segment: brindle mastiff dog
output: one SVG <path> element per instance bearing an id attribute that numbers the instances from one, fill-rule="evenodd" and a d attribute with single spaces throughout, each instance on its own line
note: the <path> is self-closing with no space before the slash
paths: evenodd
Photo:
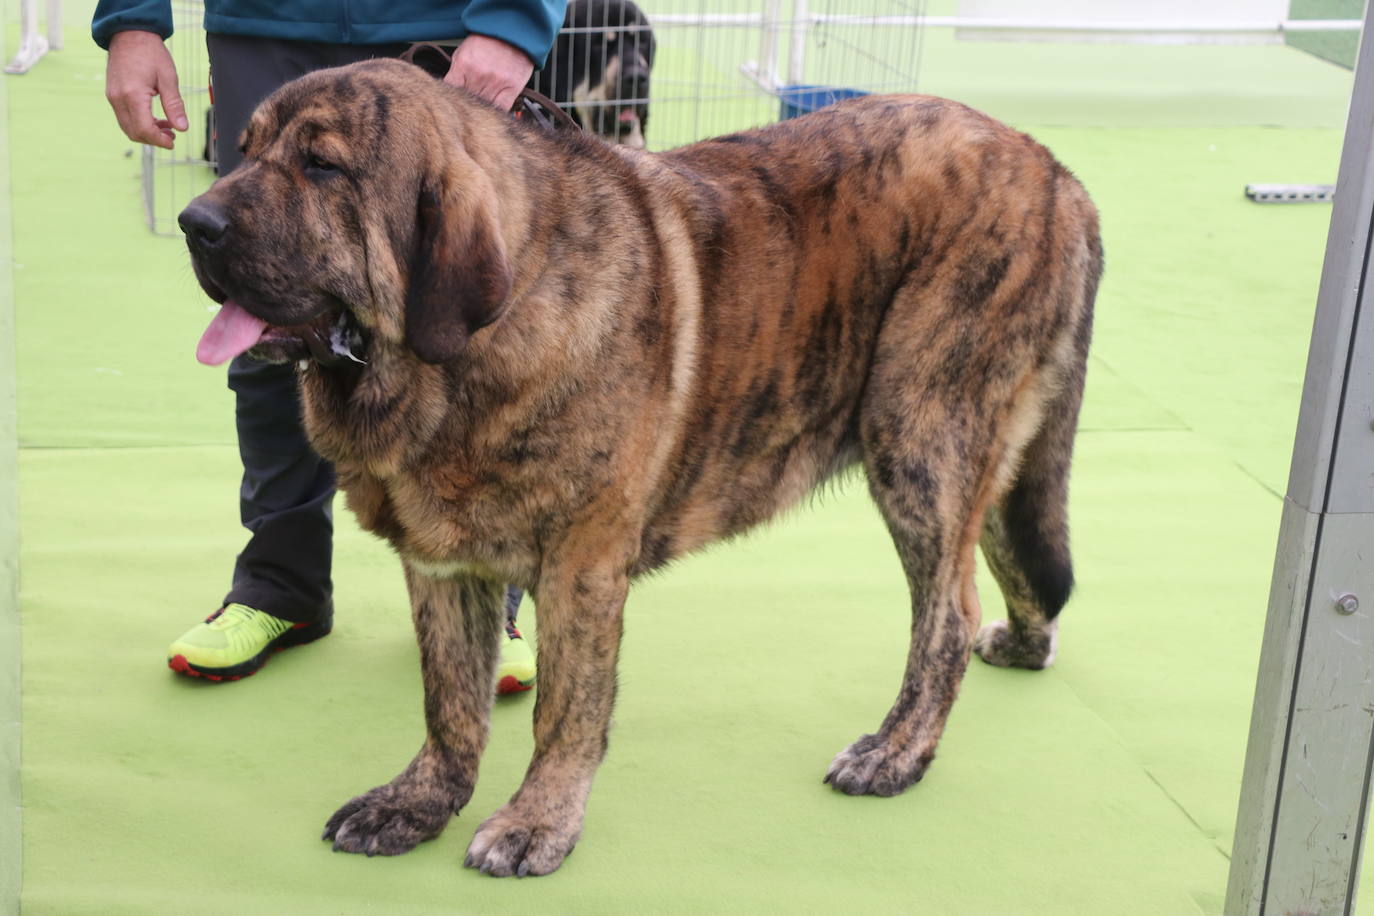
<path id="1" fill-rule="evenodd" d="M 223 307 L 201 345 L 211 363 L 251 347 L 268 358 L 299 359 L 306 428 L 364 526 L 390 541 L 403 561 L 422 658 L 427 740 L 398 777 L 345 803 L 324 830 L 339 851 L 397 855 L 438 834 L 470 798 L 486 738 L 502 625 L 502 583 L 528 588 L 537 602 L 539 685 L 534 714 L 535 752 L 519 792 L 478 827 L 464 864 L 498 876 L 553 872 L 577 842 L 594 773 L 606 750 L 626 592 L 631 579 L 770 518 L 849 465 L 861 463 L 909 579 L 914 625 L 903 687 L 885 720 L 834 758 L 825 780 L 843 793 L 893 796 L 921 778 L 930 763 L 972 649 L 992 664 L 1042 668 L 1054 658 L 1056 618 L 1072 587 L 1065 496 L 1101 258 L 1096 212 L 1079 183 L 1033 140 L 957 103 L 921 96 L 865 97 L 787 122 L 655 155 L 523 125 L 398 61 L 375 61 L 306 76 L 268 98 L 245 129 L 245 164 L 190 204 L 181 217 L 201 285 Z M 1009 619 L 980 628 L 973 550 L 980 543 L 1006 599 Z"/>

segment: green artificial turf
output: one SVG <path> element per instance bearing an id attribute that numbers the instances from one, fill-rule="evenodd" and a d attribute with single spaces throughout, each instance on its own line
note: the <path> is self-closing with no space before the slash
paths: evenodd
<path id="1" fill-rule="evenodd" d="M 18 908 L 22 862 L 20 761 L 21 737 L 20 679 L 21 661 L 18 597 L 19 542 L 14 311 L 12 275 L 12 228 L 10 211 L 8 146 L 0 143 L 0 912 Z M 7 86 L 0 80 L 0 126 L 7 122 Z"/>
<path id="2" fill-rule="evenodd" d="M 944 45 L 928 35 L 921 87 L 973 101 L 1033 132 L 1082 178 L 1102 210 L 1107 262 L 1072 492 L 1078 592 L 1065 613 L 1059 663 L 1041 674 L 972 665 L 930 776 L 897 799 L 844 798 L 819 783 L 830 757 L 881 720 L 899 686 L 909 620 L 901 571 L 859 479 L 751 537 L 684 562 L 634 588 L 627 614 L 616 721 L 578 850 L 553 877 L 499 882 L 458 867 L 474 827 L 517 787 L 531 748 L 529 694 L 499 702 L 476 796 L 441 838 L 395 860 L 333 854 L 317 837 L 326 817 L 351 795 L 394 776 L 419 746 L 423 731 L 418 668 L 398 562 L 338 511 L 336 631 L 325 641 L 280 655 L 256 678 L 220 687 L 175 678 L 164 668 L 164 646 L 223 594 L 240 534 L 230 398 L 221 374 L 193 362 L 194 343 L 209 316 L 180 246 L 143 228 L 136 167 L 101 95 L 102 55 L 79 41 L 8 84 L 18 346 L 22 563 L 25 913 L 139 914 L 173 908 L 208 913 L 645 913 L 1220 914 L 1280 507 L 1329 208 L 1251 205 L 1241 196 L 1245 182 L 1333 180 L 1350 74 L 1293 49 L 1116 49 L 1100 57 L 1017 46 Z M 1001 616 L 996 590 L 979 576 L 987 616 Z M 1212 61 L 1225 75 L 1196 86 L 1202 107 L 1185 101 Z M 1071 73 L 1087 65 L 1120 70 L 1098 82 Z"/>

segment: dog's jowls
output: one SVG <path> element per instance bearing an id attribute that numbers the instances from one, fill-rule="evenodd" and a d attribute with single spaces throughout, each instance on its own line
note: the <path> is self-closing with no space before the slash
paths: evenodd
<path id="1" fill-rule="evenodd" d="M 768 519 L 850 464 L 861 464 L 910 582 L 914 627 L 903 685 L 887 718 L 833 759 L 826 780 L 843 793 L 894 795 L 921 778 L 931 760 L 972 650 L 991 664 L 1043 668 L 1055 653 L 1056 617 L 1072 588 L 1065 494 L 1101 260 L 1096 214 L 1081 186 L 1035 141 L 961 105 L 925 96 L 874 97 L 843 103 L 804 118 L 655 155 L 519 124 L 401 62 L 383 61 L 316 73 L 280 89 L 250 119 L 243 167 L 218 182 L 182 214 L 198 278 L 225 307 L 222 345 L 283 359 L 307 358 L 306 332 L 346 332 L 363 363 L 303 360 L 299 375 L 309 436 L 336 469 L 360 522 L 393 544 L 404 566 L 421 653 L 427 740 L 400 776 L 351 800 L 327 822 L 336 849 L 396 855 L 437 834 L 470 798 L 486 735 L 501 631 L 503 582 L 530 589 L 537 607 L 539 676 L 533 757 L 520 790 L 476 829 L 466 863 L 497 876 L 553 872 L 578 840 L 593 775 L 606 749 L 623 607 L 632 578 Z M 982 627 L 973 577 L 975 544 L 981 546 L 1006 600 L 1008 619 Z"/>

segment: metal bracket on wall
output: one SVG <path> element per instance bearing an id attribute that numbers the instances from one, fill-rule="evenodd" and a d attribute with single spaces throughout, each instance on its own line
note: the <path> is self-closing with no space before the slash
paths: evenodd
<path id="1" fill-rule="evenodd" d="M 1245 196 L 1250 200 L 1257 203 L 1331 203 L 1335 196 L 1336 186 L 1329 184 L 1268 184 L 1258 183 L 1245 185 Z"/>

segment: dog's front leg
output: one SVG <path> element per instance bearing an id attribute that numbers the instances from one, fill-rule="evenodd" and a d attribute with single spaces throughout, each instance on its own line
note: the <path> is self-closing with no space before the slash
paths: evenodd
<path id="1" fill-rule="evenodd" d="M 534 717 L 535 751 L 522 785 L 510 801 L 482 824 L 470 844 L 465 864 L 496 876 L 547 874 L 557 869 L 580 837 L 586 801 L 596 768 L 604 755 L 616 684 L 615 670 L 622 628 L 622 611 L 627 590 L 629 561 L 618 555 L 610 561 L 603 552 L 594 563 L 559 563 L 543 575 L 535 591 L 538 632 L 538 692 Z"/>
<path id="2" fill-rule="evenodd" d="M 409 766 L 393 780 L 347 802 L 327 823 L 323 839 L 334 841 L 334 850 L 386 855 L 404 854 L 419 843 L 436 836 L 471 797 L 488 730 L 502 622 L 503 586 L 474 578 L 432 578 L 407 567 L 406 574 L 421 659 L 427 734 L 424 744 Z"/>

